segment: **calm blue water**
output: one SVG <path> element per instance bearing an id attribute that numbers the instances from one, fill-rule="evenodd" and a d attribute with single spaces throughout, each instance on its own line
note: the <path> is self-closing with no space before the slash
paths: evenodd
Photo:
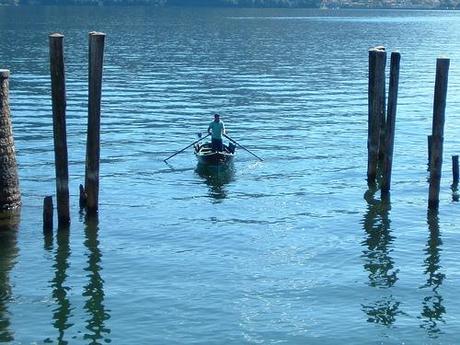
<path id="1" fill-rule="evenodd" d="M 459 203 L 452 202 L 450 156 L 460 152 L 460 65 L 460 12 L 400 11 L 243 10 L 118 8 L 0 8 L 0 67 L 11 69 L 11 104 L 23 203 L 20 223 L 0 231 L 0 342 L 15 344 L 273 344 L 457 344 L 460 330 Z M 377 44 L 402 53 L 391 203 L 380 203 L 379 192 L 367 191 L 367 50 Z M 48 34 L 58 30 L 65 35 L 68 130 L 72 222 L 70 230 L 45 237 L 42 233 L 42 201 L 55 190 L 48 50 Z M 84 181 L 87 98 L 87 33 L 94 30 L 107 33 L 103 92 L 100 208 L 99 219 L 88 219 L 78 210 L 78 185 Z M 426 136 L 430 133 L 436 57 L 451 57 L 445 136 L 445 157 L 439 214 L 427 214 L 428 186 Z M 198 170 L 191 149 L 172 158 L 168 167 L 162 160 L 195 140 L 197 132 L 205 131 L 215 111 L 220 112 L 231 136 L 265 159 L 263 163 L 239 149 L 233 170 L 212 174 Z"/>

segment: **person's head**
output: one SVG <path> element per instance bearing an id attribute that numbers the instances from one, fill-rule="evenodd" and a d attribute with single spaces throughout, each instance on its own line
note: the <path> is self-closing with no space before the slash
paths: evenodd
<path id="1" fill-rule="evenodd" d="M 215 113 L 214 116 L 214 121 L 219 122 L 220 118 L 220 115 L 217 113 Z"/>

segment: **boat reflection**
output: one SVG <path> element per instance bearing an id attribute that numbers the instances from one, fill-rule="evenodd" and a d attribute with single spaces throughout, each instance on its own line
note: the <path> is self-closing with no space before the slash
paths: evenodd
<path id="1" fill-rule="evenodd" d="M 110 319 L 109 310 L 105 310 L 104 300 L 105 296 L 104 289 L 104 281 L 101 274 L 102 268 L 101 264 L 102 254 L 99 248 L 98 232 L 99 228 L 98 226 L 99 222 L 97 216 L 86 216 L 85 221 L 85 246 L 87 250 L 87 266 L 85 270 L 87 273 L 88 282 L 84 287 L 84 291 L 83 295 L 86 300 L 84 308 L 89 318 L 86 326 L 87 332 L 84 337 L 95 344 L 106 343 L 112 342 L 109 336 L 111 331 L 106 325 L 106 321 Z"/>
<path id="2" fill-rule="evenodd" d="M 446 310 L 443 304 L 443 299 L 438 289 L 442 284 L 445 278 L 445 274 L 441 272 L 440 257 L 442 242 L 440 235 L 439 220 L 437 211 L 429 210 L 427 214 L 427 221 L 429 232 L 428 242 L 424 251 L 426 256 L 424 263 L 426 279 L 426 283 L 420 289 L 429 289 L 430 292 L 428 296 L 424 297 L 422 304 L 422 311 L 420 317 L 422 321 L 421 328 L 425 329 L 428 335 L 435 339 L 441 331 L 439 327 L 439 323 L 445 323 L 443 316 Z"/>
<path id="3" fill-rule="evenodd" d="M 195 171 L 200 177 L 204 179 L 209 188 L 209 196 L 215 200 L 215 202 L 220 202 L 228 196 L 228 193 L 226 189 L 226 185 L 233 181 L 235 174 L 235 170 L 233 164 L 225 165 L 208 165 L 198 164 Z"/>
<path id="4" fill-rule="evenodd" d="M 0 213 L 0 343 L 12 343 L 14 340 L 14 332 L 10 327 L 10 314 L 7 308 L 12 297 L 12 286 L 10 280 L 10 273 L 14 266 L 19 252 L 17 245 L 17 231 L 19 227 L 19 218 L 17 221 L 1 220 L 2 216 Z"/>
<path id="5" fill-rule="evenodd" d="M 367 211 L 363 220 L 363 228 L 366 234 L 366 238 L 362 243 L 363 247 L 362 258 L 364 261 L 364 269 L 368 272 L 369 286 L 379 289 L 388 289 L 392 287 L 398 279 L 397 275 L 399 270 L 395 269 L 394 261 L 390 254 L 392 250 L 391 248 L 394 238 L 391 233 L 391 222 L 389 218 L 389 212 L 391 209 L 391 204 L 389 199 L 377 200 L 374 196 L 376 189 L 371 189 L 366 192 L 364 197 L 367 202 Z M 384 294 L 376 301 L 368 305 L 362 305 L 362 310 L 367 314 L 367 322 L 381 324 L 388 326 L 394 323 L 397 315 L 401 313 L 399 309 L 400 302 L 397 301 L 392 294 Z"/>

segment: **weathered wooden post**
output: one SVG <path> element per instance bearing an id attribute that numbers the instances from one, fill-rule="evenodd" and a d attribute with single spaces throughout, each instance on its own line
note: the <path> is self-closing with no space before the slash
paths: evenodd
<path id="1" fill-rule="evenodd" d="M 43 211 L 43 229 L 44 233 L 51 232 L 52 232 L 53 228 L 53 205 L 52 196 L 47 196 L 44 198 Z"/>
<path id="2" fill-rule="evenodd" d="M 453 155 L 452 158 L 452 164 L 453 182 L 453 187 L 454 187 L 458 186 L 459 180 L 459 156 L 457 155 Z"/>
<path id="3" fill-rule="evenodd" d="M 450 60 L 446 58 L 438 58 L 437 60 L 435 86 L 433 110 L 432 135 L 430 170 L 429 201 L 427 206 L 431 209 L 438 209 L 439 205 L 439 196 L 441 176 L 442 167 L 443 139 L 445 116 L 446 99 L 448 83 L 448 76 Z"/>
<path id="4" fill-rule="evenodd" d="M 89 72 L 88 117 L 87 143 L 86 158 L 85 183 L 85 190 L 87 198 L 86 205 L 88 213 L 97 213 L 98 209 L 99 185 L 100 144 L 100 126 L 101 104 L 102 81 L 103 61 L 105 34 L 96 32 L 89 32 Z"/>
<path id="5" fill-rule="evenodd" d="M 391 56 L 390 79 L 388 98 L 388 104 L 386 124 L 385 135 L 383 163 L 383 177 L 381 193 L 384 195 L 389 193 L 391 186 L 391 180 L 392 166 L 394 146 L 395 126 L 397 103 L 399 79 L 400 61 L 400 52 L 392 52 Z"/>
<path id="6" fill-rule="evenodd" d="M 458 155 L 454 155 L 453 157 L 452 155 L 452 164 L 453 182 L 451 187 L 452 191 L 452 200 L 456 202 L 458 202 L 460 198 L 458 191 L 459 175 L 459 157 Z"/>
<path id="7" fill-rule="evenodd" d="M 10 210 L 18 209 L 21 204 L 21 196 L 20 192 L 16 158 L 11 119 L 10 115 L 9 96 L 9 82 L 10 70 L 0 69 L 0 212 Z"/>
<path id="8" fill-rule="evenodd" d="M 50 63 L 52 98 L 53 126 L 54 142 L 55 163 L 58 224 L 59 228 L 68 226 L 70 222 L 69 187 L 68 166 L 68 157 L 66 131 L 66 95 L 65 80 L 64 57 L 63 42 L 64 36 L 58 33 L 49 35 Z"/>
<path id="9" fill-rule="evenodd" d="M 432 139 L 432 135 L 428 135 L 427 139 L 428 151 L 428 172 L 430 168 L 431 156 Z"/>
<path id="10" fill-rule="evenodd" d="M 85 190 L 83 185 L 81 183 L 79 186 L 79 205 L 80 209 L 84 209 L 86 206 L 86 202 L 87 198 Z"/>
<path id="11" fill-rule="evenodd" d="M 387 55 L 386 50 L 384 46 L 378 46 L 374 48 L 384 52 L 385 52 L 383 65 L 383 85 L 380 96 L 382 100 L 381 103 L 381 107 L 379 112 L 380 116 L 380 129 L 379 150 L 379 163 L 382 163 L 384 155 L 385 145 L 384 146 L 386 131 L 386 97 L 386 65 Z"/>
<path id="12" fill-rule="evenodd" d="M 379 158 L 380 136 L 381 133 L 382 119 L 384 119 L 385 107 L 385 72 L 386 54 L 385 50 L 380 47 L 369 49 L 369 72 L 368 95 L 368 141 L 367 145 L 368 149 L 368 162 L 367 179 L 369 185 L 374 184 L 377 176 L 377 169 Z"/>

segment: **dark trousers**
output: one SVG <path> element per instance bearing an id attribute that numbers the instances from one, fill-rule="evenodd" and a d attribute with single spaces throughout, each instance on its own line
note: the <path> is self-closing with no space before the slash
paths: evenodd
<path id="1" fill-rule="evenodd" d="M 222 139 L 218 139 L 212 138 L 211 141 L 211 147 L 213 151 L 215 151 L 219 152 L 223 151 L 223 143 Z"/>

